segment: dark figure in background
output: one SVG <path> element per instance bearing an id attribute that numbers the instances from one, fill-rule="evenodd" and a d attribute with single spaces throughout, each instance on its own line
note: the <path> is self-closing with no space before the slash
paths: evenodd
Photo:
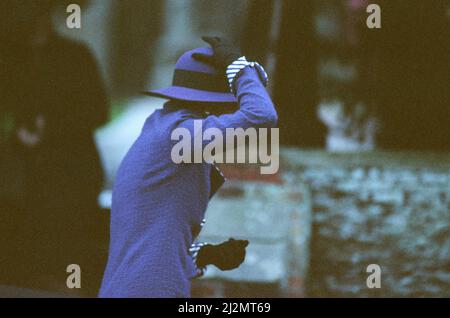
<path id="1" fill-rule="evenodd" d="M 241 46 L 243 50 L 248 58 L 260 61 L 263 63 L 267 62 L 267 58 L 273 48 L 271 46 L 270 40 L 270 35 L 274 13 L 274 0 L 250 0 L 249 5 L 248 12 L 243 31 L 241 35 Z"/>
<path id="2" fill-rule="evenodd" d="M 9 26 L 9 41 L 2 41 L 2 93 L 1 100 L 15 116 L 15 132 L 12 140 L 17 155 L 24 161 L 25 189 L 21 202 L 22 213 L 17 213 L 10 225 L 15 228 L 14 239 L 10 244 L 10 250 L 2 253 L 3 279 L 28 287 L 60 291 L 66 291 L 66 267 L 70 264 L 80 264 L 82 272 L 82 291 L 94 296 L 104 265 L 97 249 L 101 230 L 101 218 L 97 203 L 97 198 L 102 186 L 103 178 L 99 156 L 93 140 L 93 131 L 106 122 L 108 103 L 96 63 L 92 55 L 86 47 L 58 36 L 52 29 L 51 12 L 54 1 L 41 1 L 19 5 L 8 0 L 9 15 L 13 17 L 15 24 Z"/>
<path id="3" fill-rule="evenodd" d="M 449 70 L 450 58 L 450 20 L 448 16 L 449 2 L 444 0 L 423 1 L 419 0 L 413 0 L 405 2 L 384 0 L 379 3 L 382 9 L 382 27 L 379 34 L 376 38 L 376 45 L 379 49 L 378 57 L 380 61 L 377 70 L 379 81 L 375 84 L 382 123 L 382 130 L 380 138 L 380 144 L 383 148 L 405 150 L 428 150 L 449 152 L 450 148 L 450 74 Z"/>
<path id="4" fill-rule="evenodd" d="M 376 3 L 380 6 L 382 27 L 378 29 L 367 29 L 366 20 L 368 16 L 366 9 L 371 2 L 367 0 L 346 0 L 347 24 L 346 37 L 359 73 L 358 82 L 352 89 L 370 109 L 370 113 L 376 116 L 380 128 L 377 134 L 377 143 L 380 148 L 391 150 L 441 151 L 448 152 L 450 148 L 450 73 L 448 67 L 450 60 L 450 20 L 447 15 L 450 2 L 443 0 L 423 1 L 419 0 L 401 1 L 380 0 Z"/>
<path id="5" fill-rule="evenodd" d="M 318 119 L 316 107 L 318 103 L 317 70 L 317 43 L 314 32 L 314 3 L 310 1 L 284 0 L 281 5 L 281 24 L 277 42 L 274 48 L 270 47 L 270 30 L 274 14 L 275 0 L 251 0 L 248 18 L 242 38 L 243 47 L 247 55 L 255 59 L 264 61 L 270 52 L 274 49 L 277 58 L 275 75 L 273 82 L 274 103 L 284 106 L 279 108 L 280 126 L 286 127 L 280 131 L 282 144 L 303 147 L 323 147 L 325 143 L 326 128 Z"/>

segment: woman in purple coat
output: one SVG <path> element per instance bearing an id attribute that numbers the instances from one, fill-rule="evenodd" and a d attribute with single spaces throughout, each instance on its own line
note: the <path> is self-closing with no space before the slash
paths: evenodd
<path id="1" fill-rule="evenodd" d="M 265 87 L 267 76 L 264 70 L 259 64 L 247 61 L 238 50 L 219 38 L 203 38 L 213 47 L 193 50 L 184 54 L 177 63 L 171 88 L 148 92 L 148 95 L 163 97 L 170 100 L 164 107 L 151 115 L 146 121 L 140 135 L 124 159 L 118 172 L 113 193 L 109 257 L 99 297 L 190 297 L 190 280 L 199 275 L 202 267 L 212 264 L 223 270 L 235 268 L 243 261 L 248 242 L 231 240 L 218 246 L 206 245 L 199 249 L 192 245 L 202 226 L 209 200 L 224 181 L 214 165 L 205 162 L 200 164 L 175 164 L 171 158 L 172 145 L 171 134 L 176 128 L 185 127 L 194 135 L 194 120 L 202 120 L 203 129 L 217 128 L 225 134 L 225 128 L 274 127 L 277 121 L 277 114 Z M 237 111 L 216 116 L 211 114 L 225 109 Z"/>

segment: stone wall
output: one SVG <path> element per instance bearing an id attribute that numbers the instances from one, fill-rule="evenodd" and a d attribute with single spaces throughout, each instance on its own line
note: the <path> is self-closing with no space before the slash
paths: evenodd
<path id="1" fill-rule="evenodd" d="M 201 236 L 209 241 L 224 240 L 233 235 L 251 240 L 248 258 L 241 268 L 225 274 L 212 269 L 206 277 L 194 284 L 194 296 L 271 297 L 281 296 L 332 297 L 450 297 L 450 155 L 418 153 L 388 153 L 382 152 L 343 154 L 333 154 L 320 151 L 301 151 L 293 149 L 283 149 L 282 154 L 282 169 L 278 177 L 281 183 L 273 184 L 258 183 L 258 175 L 241 166 L 237 171 L 225 171 L 232 178 L 211 204 L 207 216 L 207 224 Z M 368 289 L 366 282 L 368 277 L 367 266 L 375 263 L 381 267 L 381 289 Z M 301 213 L 291 214 L 289 220 L 283 211 L 297 211 Z M 301 216 L 302 220 L 291 219 L 292 215 Z M 290 259 L 287 255 L 298 256 Z"/>
<path id="2" fill-rule="evenodd" d="M 450 296 L 450 156 L 419 153 L 384 153 L 378 152 L 362 154 L 334 155 L 321 152 L 288 150 L 283 153 L 285 174 L 290 175 L 293 183 L 305 184 L 310 188 L 313 214 L 313 223 L 307 291 L 307 296 L 360 297 Z M 378 264 L 381 268 L 381 289 L 369 289 L 366 285 L 368 264 Z"/>
<path id="3" fill-rule="evenodd" d="M 206 216 L 206 223 L 198 241 L 216 244 L 232 238 L 250 240 L 245 261 L 237 270 L 223 272 L 212 266 L 209 267 L 203 280 L 194 282 L 193 296 L 226 297 L 303 297 L 309 257 L 311 218 L 309 190 L 302 186 L 287 183 L 281 175 L 261 176 L 257 167 L 225 166 L 221 168 L 229 180 L 210 202 Z"/>

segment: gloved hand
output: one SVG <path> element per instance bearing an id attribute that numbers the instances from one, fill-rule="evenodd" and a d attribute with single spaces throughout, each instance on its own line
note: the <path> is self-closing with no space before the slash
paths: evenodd
<path id="1" fill-rule="evenodd" d="M 192 57 L 197 60 L 204 63 L 214 66 L 217 70 L 225 72 L 228 66 L 236 60 L 242 56 L 241 50 L 237 47 L 233 45 L 228 41 L 222 38 L 218 37 L 207 37 L 205 36 L 201 38 L 210 45 L 214 52 L 214 56 L 210 56 L 198 53 L 193 54 Z"/>
<path id="2" fill-rule="evenodd" d="M 202 268 L 208 265 L 214 265 L 221 270 L 224 271 L 235 269 L 241 265 L 245 258 L 246 252 L 246 248 L 250 242 L 246 240 L 235 240 L 231 238 L 226 242 L 222 243 L 218 245 L 206 245 L 202 247 L 198 253 L 197 259 L 197 263 L 198 267 Z"/>

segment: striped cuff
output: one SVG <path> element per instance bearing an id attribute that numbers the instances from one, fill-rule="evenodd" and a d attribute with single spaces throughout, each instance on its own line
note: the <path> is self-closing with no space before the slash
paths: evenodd
<path id="1" fill-rule="evenodd" d="M 226 73 L 227 78 L 232 93 L 235 93 L 234 87 L 234 83 L 238 76 L 241 71 L 247 67 L 255 67 L 258 72 L 262 82 L 266 87 L 268 83 L 268 76 L 266 72 L 262 66 L 257 62 L 248 62 L 245 56 L 243 56 L 238 59 L 228 66 Z"/>
<path id="2" fill-rule="evenodd" d="M 207 245 L 208 244 L 203 242 L 199 242 L 191 245 L 190 249 L 189 247 L 189 252 L 192 258 L 197 271 L 195 278 L 197 278 L 203 276 L 206 270 L 206 267 L 198 267 L 197 262 L 197 257 L 200 250 L 203 246 Z"/>

